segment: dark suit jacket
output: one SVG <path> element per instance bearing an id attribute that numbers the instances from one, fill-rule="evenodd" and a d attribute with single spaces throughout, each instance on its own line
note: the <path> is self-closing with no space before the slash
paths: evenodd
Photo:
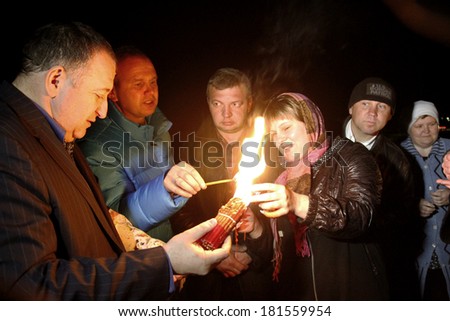
<path id="1" fill-rule="evenodd" d="M 95 179 L 81 151 L 76 147 L 73 162 L 41 112 L 32 101 L 10 84 L 3 82 L 0 86 L 0 299 L 15 300 L 114 300 L 166 299 L 169 291 L 170 265 L 166 254 L 162 247 L 126 253 L 115 229 Z"/>

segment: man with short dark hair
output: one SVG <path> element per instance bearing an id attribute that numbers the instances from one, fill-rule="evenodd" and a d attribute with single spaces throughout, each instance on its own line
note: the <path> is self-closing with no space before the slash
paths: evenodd
<path id="1" fill-rule="evenodd" d="M 206 187 L 202 178 L 193 167 L 186 163 L 174 164 L 170 133 L 171 123 L 159 107 L 159 97 L 158 76 L 152 60 L 143 52 L 134 46 L 124 46 L 116 49 L 117 69 L 113 88 L 108 97 L 109 115 L 93 124 L 79 144 L 98 180 L 108 206 L 126 216 L 136 227 L 147 232 L 151 236 L 166 242 L 174 235 L 168 218 L 180 209 L 190 197 Z"/>

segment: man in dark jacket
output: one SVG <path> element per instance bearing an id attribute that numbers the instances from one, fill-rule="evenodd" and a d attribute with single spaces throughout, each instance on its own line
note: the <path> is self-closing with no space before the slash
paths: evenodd
<path id="1" fill-rule="evenodd" d="M 250 80 L 246 74 L 233 68 L 220 68 L 209 79 L 206 92 L 210 115 L 195 133 L 194 145 L 189 149 L 190 153 L 180 157 L 186 157 L 185 161 L 197 169 L 206 182 L 215 181 L 234 177 L 238 171 L 238 166 L 242 156 L 241 151 L 243 139 L 252 135 L 251 117 L 253 102 Z M 251 253 L 249 249 L 240 242 L 235 243 L 235 237 L 231 255 L 206 276 L 188 276 L 182 292 L 182 298 L 189 300 L 266 300 L 270 297 L 271 267 L 266 265 L 262 269 L 261 262 L 268 259 L 261 259 Z M 203 221 L 216 216 L 220 207 L 228 202 L 232 198 L 236 188 L 234 181 L 226 184 L 212 185 L 197 195 L 193 196 L 185 206 L 170 219 L 175 233 L 181 232 Z"/>
<path id="2" fill-rule="evenodd" d="M 383 129 L 392 118 L 395 111 L 396 96 L 393 87 L 383 79 L 371 77 L 363 80 L 354 87 L 349 100 L 348 108 L 350 115 L 344 123 L 344 136 L 351 140 L 362 144 L 371 151 L 375 158 L 383 178 L 383 187 L 382 196 L 378 219 L 372 232 L 375 239 L 382 247 L 386 264 L 392 300 L 410 300 L 418 299 L 418 284 L 414 262 L 420 242 L 418 206 L 418 200 L 415 196 L 414 189 L 414 180 L 411 165 L 403 150 L 387 137 L 381 133 Z"/>

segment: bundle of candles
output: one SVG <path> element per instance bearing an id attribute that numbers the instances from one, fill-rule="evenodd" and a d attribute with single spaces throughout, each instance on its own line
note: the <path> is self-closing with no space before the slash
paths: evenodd
<path id="1" fill-rule="evenodd" d="M 196 241 L 197 244 L 201 245 L 204 249 L 213 250 L 221 246 L 225 239 L 235 228 L 246 211 L 249 202 L 248 200 L 250 188 L 254 178 L 260 175 L 264 170 L 265 166 L 264 155 L 261 151 L 264 132 L 264 119 L 258 116 L 255 120 L 255 132 L 253 137 L 244 139 L 243 145 L 246 149 L 246 153 L 242 153 L 243 155 L 239 165 L 239 171 L 235 178 L 237 187 L 234 196 L 224 205 L 220 208 L 216 216 L 217 224 L 212 230 Z M 249 153 L 250 147 L 255 149 L 255 153 Z M 250 156 L 258 156 L 257 160 Z M 226 181 L 222 179 L 221 183 Z"/>
<path id="2" fill-rule="evenodd" d="M 244 203 L 242 199 L 237 197 L 233 197 L 224 205 L 220 208 L 216 216 L 217 224 L 210 232 L 206 234 L 195 242 L 200 245 L 205 249 L 209 250 L 213 250 L 221 246 L 225 239 L 234 228 L 241 218 L 245 212 L 247 208 L 247 204 Z"/>

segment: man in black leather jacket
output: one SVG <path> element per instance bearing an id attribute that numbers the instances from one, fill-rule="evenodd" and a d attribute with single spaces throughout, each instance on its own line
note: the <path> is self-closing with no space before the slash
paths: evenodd
<path id="1" fill-rule="evenodd" d="M 418 210 L 418 200 L 415 195 L 414 180 L 412 165 L 407 156 L 400 147 L 390 139 L 382 134 L 382 130 L 393 117 L 395 110 L 396 96 L 393 87 L 387 82 L 379 78 L 371 77 L 363 80 L 354 87 L 349 100 L 349 116 L 344 123 L 344 136 L 353 141 L 361 143 L 369 150 L 375 158 L 383 178 L 383 187 L 382 196 L 378 219 L 372 232 L 375 239 L 382 246 L 389 282 L 391 300 L 418 300 L 418 282 L 414 264 L 421 240 Z"/>

